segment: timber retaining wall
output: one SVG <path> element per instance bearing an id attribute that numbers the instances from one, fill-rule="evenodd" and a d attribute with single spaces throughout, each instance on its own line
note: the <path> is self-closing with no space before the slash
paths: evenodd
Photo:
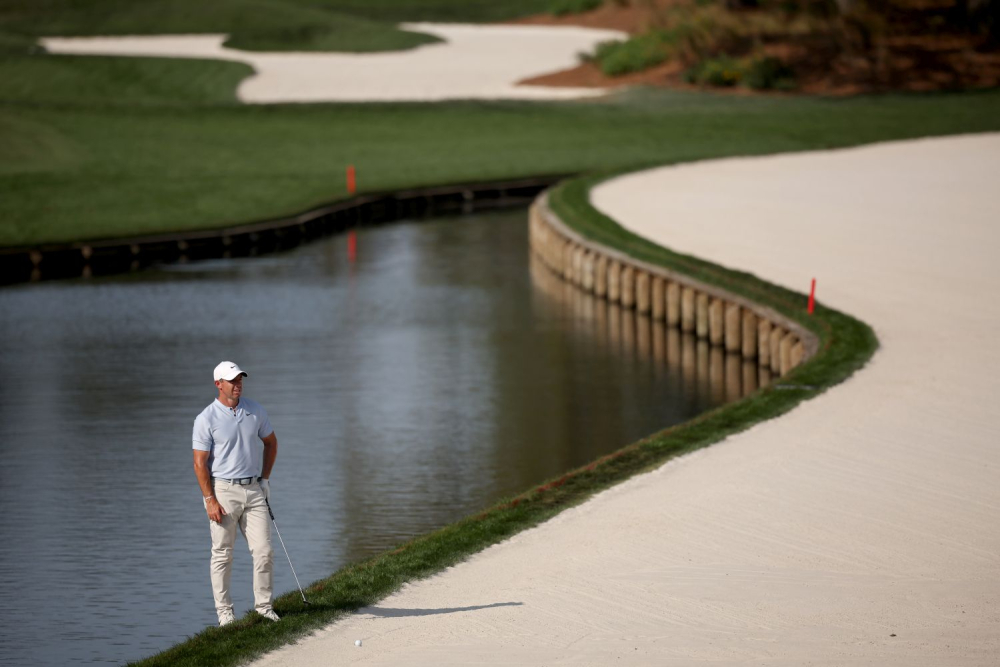
<path id="1" fill-rule="evenodd" d="M 562 179 L 566 175 L 549 175 L 499 181 L 434 186 L 360 195 L 288 217 L 255 222 L 224 228 L 55 244 L 0 248 L 0 285 L 39 280 L 97 276 L 136 271 L 153 264 L 205 259 L 250 256 L 288 249 L 311 240 L 361 226 L 405 219 L 527 205 L 542 191 Z"/>
<path id="2" fill-rule="evenodd" d="M 585 238 L 568 227 L 550 208 L 547 193 L 543 193 L 533 203 L 529 212 L 529 236 L 531 249 L 549 269 L 580 289 L 666 324 L 723 348 L 728 353 L 738 353 L 782 377 L 812 356 L 818 348 L 818 337 L 804 327 L 775 311 L 715 286 L 706 284 L 667 268 L 637 260 L 623 253 Z"/>

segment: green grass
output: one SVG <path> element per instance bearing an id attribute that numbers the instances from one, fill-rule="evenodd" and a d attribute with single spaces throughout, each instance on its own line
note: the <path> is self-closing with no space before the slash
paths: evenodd
<path id="1" fill-rule="evenodd" d="M 641 91 L 607 102 L 533 104 L 489 102 L 414 104 L 242 106 L 211 103 L 228 93 L 210 93 L 194 78 L 169 64 L 148 63 L 133 70 L 137 75 L 164 67 L 147 81 L 140 76 L 111 104 L 75 104 L 72 93 L 61 97 L 58 86 L 40 84 L 25 100 L 50 99 L 53 104 L 0 103 L 0 246 L 16 246 L 217 227 L 287 214 L 345 196 L 344 168 L 356 164 L 360 190 L 369 191 L 433 184 L 630 167 L 667 162 L 845 146 L 883 140 L 1000 129 L 1000 93 L 871 97 L 841 100 L 813 98 L 735 98 L 708 94 Z M 116 65 L 96 67 L 84 62 L 89 86 L 113 88 Z M 238 72 L 221 67 L 211 75 L 233 82 Z M 147 102 L 155 96 L 172 98 L 159 106 Z M 199 101 L 179 106 L 181 98 Z"/>
<path id="2" fill-rule="evenodd" d="M 46 36 L 67 36 L 225 33 L 231 35 L 227 45 L 238 49 L 276 51 L 292 50 L 361 52 L 399 50 L 438 41 L 434 36 L 397 30 L 397 22 L 425 20 L 478 22 L 503 20 L 548 10 L 548 0 L 508 0 L 504 3 L 480 0 L 168 0 L 6 0 L 0 4 L 0 53 L 23 54 L 32 51 L 36 38 Z"/>
<path id="3" fill-rule="evenodd" d="M 652 30 L 623 40 L 613 40 L 601 43 L 597 46 L 593 55 L 587 58 L 596 62 L 603 73 L 609 76 L 618 76 L 647 69 L 659 64 L 671 58 L 675 50 L 677 39 L 674 33 L 661 30 Z"/>
<path id="4" fill-rule="evenodd" d="M 795 89 L 794 71 L 779 59 L 767 56 L 760 56 L 741 58 L 732 58 L 724 53 L 716 57 L 708 58 L 700 61 L 686 71 L 684 75 L 685 80 L 690 83 L 722 87 L 729 87 L 741 84 L 756 90 L 775 90 L 790 91 Z"/>
<path id="5" fill-rule="evenodd" d="M 311 3 L 280 0 L 144 0 L 140 2 L 125 0 L 6 0 L 0 7 L 0 50 L 24 53 L 25 39 L 46 36 L 67 36 L 225 33 L 232 35 L 226 45 L 247 50 L 314 50 L 373 51 L 407 49 L 422 44 L 438 41 L 436 37 L 397 30 L 394 23 L 317 6 Z"/>
<path id="6" fill-rule="evenodd" d="M 623 228 L 614 221 L 593 208 L 589 201 L 589 190 L 608 175 L 594 175 L 571 180 L 555 188 L 550 195 L 551 208 L 571 227 L 588 238 L 621 251 L 637 259 L 669 268 L 708 284 L 714 285 L 751 300 L 755 303 L 773 308 L 817 334 L 820 340 L 820 351 L 809 363 L 783 379 L 783 384 L 796 383 L 808 386 L 827 387 L 843 380 L 868 360 L 876 345 L 874 334 L 868 326 L 846 315 L 819 305 L 818 317 L 806 314 L 804 295 L 766 282 L 749 273 L 720 266 L 693 256 L 680 254 L 655 244 Z"/>
<path id="7" fill-rule="evenodd" d="M 759 422 L 779 416 L 806 399 L 845 379 L 871 357 L 878 343 L 869 326 L 819 304 L 815 316 L 804 315 L 805 296 L 692 257 L 677 254 L 635 236 L 592 208 L 588 199 L 589 188 L 603 177 L 593 176 L 567 182 L 552 192 L 552 206 L 577 232 L 643 260 L 656 262 L 742 294 L 801 322 L 819 336 L 821 343 L 817 356 L 782 379 L 783 389 L 769 387 L 750 397 L 703 414 L 688 422 L 662 431 L 516 497 L 502 501 L 486 511 L 409 542 L 392 551 L 349 566 L 306 588 L 312 606 L 303 606 L 297 591 L 283 596 L 274 605 L 284 619 L 275 625 L 251 615 L 225 629 L 209 628 L 189 640 L 137 664 L 142 666 L 237 665 L 296 639 L 363 606 L 373 605 L 408 582 L 429 576 L 589 498 L 596 493 L 641 472 L 650 470 L 679 455 L 702 448 Z"/>
<path id="8" fill-rule="evenodd" d="M 900 95 L 837 100 L 814 98 L 745 98 L 646 90 L 586 103 L 488 103 L 241 106 L 233 103 L 235 88 L 247 68 L 227 63 L 11 55 L 0 60 L 4 88 L 0 108 L 0 245 L 13 246 L 216 227 L 286 214 L 345 196 L 344 166 L 355 163 L 362 191 L 538 174 L 595 171 L 606 174 L 650 165 L 723 157 L 839 147 L 893 139 L 1000 130 L 1000 91 L 944 95 Z M 555 514 L 628 477 L 794 407 L 799 401 L 843 379 L 866 360 L 877 344 L 868 327 L 821 305 L 813 318 L 803 317 L 804 297 L 638 239 L 594 211 L 585 197 L 593 178 L 563 185 L 553 196 L 553 206 L 579 232 L 645 260 L 665 264 L 779 310 L 816 330 L 822 342 L 819 355 L 784 381 L 818 390 L 768 390 L 642 440 L 595 464 L 387 553 L 348 567 L 308 587 L 314 606 L 304 609 L 295 592 L 281 597 L 276 606 L 286 619 L 275 625 L 250 618 L 224 630 L 212 628 L 141 664 L 158 665 L 235 664 L 279 646 L 358 607 L 374 603 L 406 582 L 434 573 Z M 109 0 L 78 3 L 6 2 L 0 9 L 0 50 L 23 52 L 32 34 L 107 32 L 217 31 L 250 36 L 260 44 L 269 34 L 285 45 L 321 37 L 255 29 L 297 26 L 299 8 L 375 22 L 403 19 L 494 20 L 545 8 L 549 1 L 516 3 L 386 0 L 376 5 L 365 0 L 256 3 L 248 16 L 245 1 L 114 3 L 115 12 L 97 12 L 94 7 L 113 7 Z"/>
<path id="9" fill-rule="evenodd" d="M 356 164 L 362 191 L 539 174 L 594 171 L 606 174 L 651 165 L 722 157 L 838 147 L 922 136 L 1000 130 L 1000 91 L 958 95 L 902 95 L 835 100 L 814 98 L 740 98 L 646 90 L 586 103 L 488 103 L 242 106 L 234 103 L 236 86 L 250 71 L 240 64 L 156 59 L 137 60 L 29 55 L 36 35 L 226 32 L 240 48 L 332 49 L 407 48 L 427 40 L 392 28 L 400 20 L 490 21 L 546 10 L 552 0 L 284 0 L 149 0 L 6 0 L 0 10 L 0 120 L 0 246 L 16 246 L 217 227 L 290 213 L 345 196 L 344 167 Z M 633 475 L 793 408 L 798 402 L 842 380 L 867 360 L 877 344 L 869 327 L 821 305 L 813 318 L 802 315 L 805 297 L 691 257 L 680 256 L 634 236 L 592 209 L 585 196 L 597 175 L 563 185 L 553 195 L 553 207 L 579 232 L 644 260 L 664 264 L 777 309 L 818 332 L 821 352 L 783 381 L 816 389 L 768 390 L 637 442 L 598 462 L 387 553 L 350 566 L 308 587 L 313 606 L 303 608 L 296 592 L 280 597 L 276 606 L 285 619 L 277 625 L 250 618 L 223 630 L 211 628 L 140 665 L 232 665 L 278 647 L 363 605 L 373 604 L 405 583 L 439 571 Z"/>
<path id="10" fill-rule="evenodd" d="M 38 55 L 0 57 L 0 81 L 4 82 L 0 98 L 21 103 L 100 107 L 157 105 L 166 106 L 187 106 L 193 104 L 239 104 L 235 92 L 239 82 L 254 72 L 247 64 L 213 60 L 197 60 L 158 58 L 128 58 Z"/>

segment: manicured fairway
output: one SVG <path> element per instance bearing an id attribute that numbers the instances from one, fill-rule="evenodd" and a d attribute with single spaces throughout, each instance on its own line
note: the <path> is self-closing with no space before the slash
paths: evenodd
<path id="1" fill-rule="evenodd" d="M 2 247 L 215 227 L 287 214 L 345 196 L 344 168 L 356 164 L 361 191 L 527 175 L 617 169 L 667 162 L 850 145 L 881 140 L 1000 129 L 1000 92 L 923 96 L 891 96 L 840 100 L 797 98 L 753 98 L 646 90 L 623 94 L 611 100 L 570 103 L 480 103 L 277 106 L 251 109 L 236 103 L 235 86 L 252 71 L 243 64 L 208 61 L 55 56 L 28 52 L 37 35 L 223 32 L 240 48 L 369 50 L 412 47 L 421 41 L 392 27 L 402 20 L 471 21 L 500 20 L 550 9 L 550 0 L 514 0 L 502 3 L 462 0 L 385 0 L 375 5 L 365 0 L 221 0 L 209 3 L 186 0 L 161 0 L 123 5 L 115 0 L 95 0 L 84 5 L 68 0 L 13 0 L 0 7 L 0 237 Z"/>
<path id="2" fill-rule="evenodd" d="M 1000 92 L 923 96 L 892 96 L 841 100 L 789 98 L 741 98 L 707 94 L 636 91 L 608 101 L 564 103 L 475 103 L 344 105 L 295 105 L 255 108 L 217 102 L 222 94 L 204 85 L 205 77 L 234 84 L 242 66 L 214 64 L 182 87 L 177 74 L 192 63 L 151 61 L 135 68 L 152 72 L 160 83 L 136 81 L 105 102 L 74 103 L 54 87 L 34 86 L 24 102 L 0 104 L 0 245 L 11 246 L 220 226 L 295 212 L 345 195 L 344 166 L 356 164 L 360 189 L 371 190 L 548 173 L 582 172 L 724 156 L 824 148 L 892 139 L 1000 129 Z M 94 85 L 116 73 L 105 58 L 98 63 L 81 62 Z M 71 68 L 87 58 L 64 58 Z"/>
<path id="3" fill-rule="evenodd" d="M 240 106 L 233 91 L 249 69 L 234 63 L 65 57 L 26 54 L 34 34 L 232 32 L 232 45 L 244 48 L 408 48 L 422 40 L 392 29 L 395 20 L 496 20 L 547 8 L 548 2 L 491 3 L 450 0 L 384 0 L 375 15 L 368 0 L 261 1 L 253 5 L 237 0 L 203 3 L 180 0 L 140 3 L 108 23 L 95 1 L 84 11 L 69 11 L 67 2 L 16 0 L 0 12 L 0 73 L 0 247 L 218 227 L 283 215 L 346 196 L 343 169 L 355 164 L 361 191 L 544 174 L 612 171 L 680 161 L 847 146 L 877 141 L 1000 129 L 1000 91 L 943 95 L 899 95 L 845 99 L 754 97 L 641 90 L 598 101 L 567 103 L 487 103 Z M 315 605 L 306 611 L 291 593 L 278 602 L 285 621 L 267 626 L 252 619 L 225 631 L 209 629 L 146 664 L 231 664 L 273 648 L 396 589 L 404 582 L 428 575 L 583 500 L 596 491 L 761 420 L 783 413 L 804 398 L 804 390 L 765 393 L 639 442 L 604 463 L 413 542 L 395 552 L 349 567 L 309 587 Z M 795 377 L 809 392 L 836 384 L 870 356 L 876 344 L 869 328 L 844 315 L 821 308 L 814 321 L 827 346 L 825 354 Z M 585 192 L 581 184 L 563 189 L 559 204 L 577 226 L 616 246 L 668 264 L 674 259 L 586 212 Z M 754 298 L 780 308 L 800 308 L 797 295 L 712 266 L 699 266 L 721 282 L 748 284 Z"/>
<path id="4" fill-rule="evenodd" d="M 500 2 L 481 0 L 281 0 L 146 0 L 142 2 L 123 2 L 119 0 L 6 0 L 0 7 L 0 54 L 31 52 L 35 37 L 98 35 L 224 33 L 230 35 L 229 45 L 235 48 L 254 50 L 343 51 L 365 52 L 406 49 L 438 40 L 431 36 L 397 30 L 396 24 L 405 21 L 481 22 L 502 20 L 547 11 L 552 5 L 551 0 L 507 0 Z"/>

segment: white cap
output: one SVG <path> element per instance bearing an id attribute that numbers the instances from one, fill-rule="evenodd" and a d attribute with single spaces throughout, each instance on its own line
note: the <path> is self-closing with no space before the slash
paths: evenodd
<path id="1" fill-rule="evenodd" d="M 214 381 L 224 380 L 231 381 L 240 375 L 247 377 L 247 373 L 241 369 L 235 363 L 228 361 L 223 361 L 216 366 L 214 370 Z"/>

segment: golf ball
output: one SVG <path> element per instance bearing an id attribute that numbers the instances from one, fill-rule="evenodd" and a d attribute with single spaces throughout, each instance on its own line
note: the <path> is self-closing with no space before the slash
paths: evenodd
<path id="1" fill-rule="evenodd" d="M 362 646 L 362 640 L 359 639 L 355 641 L 355 645 L 359 647 Z"/>

